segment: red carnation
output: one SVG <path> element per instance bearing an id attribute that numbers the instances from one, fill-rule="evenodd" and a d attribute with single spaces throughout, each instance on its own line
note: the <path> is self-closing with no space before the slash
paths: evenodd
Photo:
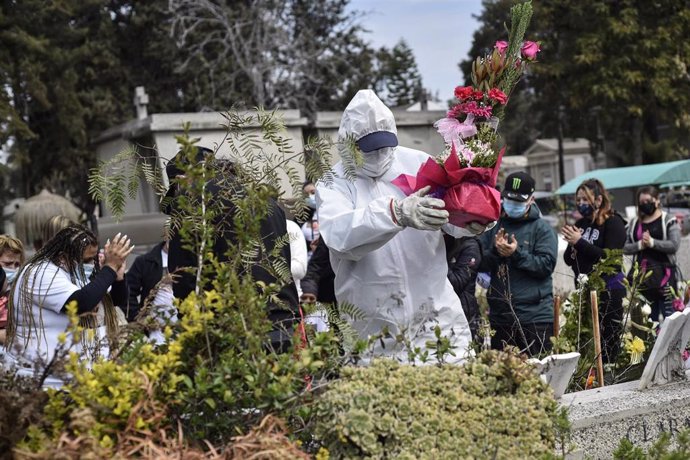
<path id="1" fill-rule="evenodd" d="M 498 88 L 494 88 L 489 91 L 488 96 L 490 99 L 504 105 L 506 104 L 508 99 L 505 93 L 499 89 Z"/>
<path id="2" fill-rule="evenodd" d="M 479 91 L 474 91 L 473 96 L 474 99 L 478 101 L 480 101 L 483 99 L 484 95 L 484 93 L 483 92 L 478 90 Z"/>
<path id="3" fill-rule="evenodd" d="M 454 93 L 456 98 L 461 101 L 464 101 L 472 97 L 473 93 L 473 88 L 469 86 L 461 87 L 459 86 L 455 88 L 455 92 Z"/>

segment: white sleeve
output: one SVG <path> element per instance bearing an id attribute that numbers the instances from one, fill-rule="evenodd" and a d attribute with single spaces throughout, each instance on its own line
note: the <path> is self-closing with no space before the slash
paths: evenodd
<path id="1" fill-rule="evenodd" d="M 391 201 L 393 196 L 380 197 L 369 202 L 366 206 L 357 208 L 352 183 L 350 188 L 341 180 L 325 185 L 317 186 L 317 207 L 319 215 L 319 227 L 320 233 L 329 249 L 334 252 L 340 257 L 351 260 L 358 260 L 369 253 L 382 247 L 404 228 L 394 222 L 391 213 Z"/>
<path id="2" fill-rule="evenodd" d="M 26 273 L 26 271 L 21 274 L 21 279 L 25 276 L 29 276 L 27 288 L 31 294 L 35 305 L 49 310 L 55 313 L 59 313 L 71 295 L 80 288 L 76 285 L 72 283 L 67 272 L 52 263 L 44 263 Z M 22 284 L 20 279 L 15 285 L 15 295 L 18 295 L 17 291 Z"/>
<path id="3" fill-rule="evenodd" d="M 290 238 L 290 242 L 291 262 L 290 266 L 292 275 L 295 280 L 300 280 L 306 276 L 308 259 L 306 242 L 302 231 L 298 225 L 293 221 L 287 220 L 287 231 Z"/>

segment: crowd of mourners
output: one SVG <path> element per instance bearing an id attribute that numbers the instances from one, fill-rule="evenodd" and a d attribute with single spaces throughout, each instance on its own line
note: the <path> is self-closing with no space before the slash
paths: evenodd
<path id="1" fill-rule="evenodd" d="M 510 173 L 501 187 L 502 211 L 498 221 L 488 225 L 474 222 L 460 228 L 449 223 L 443 200 L 428 195 L 428 187 L 407 197 L 391 182 L 401 174 L 413 174 L 430 157 L 424 152 L 399 146 L 394 116 L 370 89 L 359 92 L 344 111 L 338 135 L 341 140 L 354 138 L 361 158 L 347 148 L 340 151 L 343 161 L 333 167 L 333 181 L 303 184 L 307 213 L 289 220 L 277 200 L 269 203 L 270 211 L 261 221 L 260 234 L 268 254 L 283 235 L 290 234 L 290 244 L 280 248 L 280 257 L 289 260 L 294 283 L 285 283 L 266 310 L 274 326 L 268 339 L 277 350 L 286 350 L 297 322 L 308 321 L 319 331 L 330 327 L 324 314 L 302 315 L 300 304 L 353 304 L 364 313 L 352 325 L 362 337 L 379 335 L 372 344 L 375 353 L 407 360 L 410 347 L 426 346 L 439 328 L 458 350 L 467 350 L 471 340 L 480 341 L 482 317 L 476 295 L 478 283 L 486 289 L 491 348 L 514 346 L 533 357 L 549 351 L 554 330 L 553 275 L 559 255 L 558 237 L 568 243 L 563 258 L 572 271 L 575 289 L 611 248 L 633 256 L 634 264 L 647 274 L 639 289 L 652 307 L 652 319 L 660 320 L 674 312 L 671 291 L 678 281 L 675 256 L 681 242 L 680 228 L 674 217 L 663 211 L 656 188 L 643 186 L 636 193 L 637 216 L 628 222 L 614 210 L 606 187 L 596 179 L 585 180 L 576 190 L 577 222 L 563 226 L 559 236 L 548 224 L 535 202 L 535 180 L 524 172 Z M 33 242 L 33 255 L 27 259 L 25 243 L 10 235 L 0 235 L 0 340 L 4 346 L 4 364 L 28 370 L 47 365 L 64 345 L 69 323 L 68 308 L 73 304 L 81 326 L 88 331 L 77 343 L 84 359 L 108 358 L 108 345 L 120 327 L 136 320 L 152 305 L 161 322 L 177 318 L 173 299 L 185 299 L 195 288 L 195 277 L 179 269 L 196 265 L 197 258 L 176 234 L 136 257 L 130 267 L 126 262 L 134 249 L 131 239 L 119 233 L 100 246 L 96 235 L 84 226 L 57 215 L 45 223 L 42 237 Z M 621 258 L 613 273 L 604 275 L 606 288 L 598 292 L 603 362 L 614 362 L 619 352 L 626 276 Z M 176 199 L 186 193 L 179 156 L 166 167 L 171 205 L 165 212 L 175 212 Z M 212 251 L 222 263 L 237 236 L 235 228 L 219 225 Z M 208 184 L 209 192 L 218 194 L 233 176 L 232 165 L 220 168 L 224 179 Z M 279 280 L 258 263 L 250 273 L 257 280 L 272 284 Z M 213 155 L 212 150 L 197 148 L 198 161 Z M 148 331 L 153 341 L 165 340 L 159 330 Z M 234 207 L 227 201 L 228 213 L 216 219 L 232 219 Z M 454 359 L 460 363 L 466 355 L 458 351 Z"/>

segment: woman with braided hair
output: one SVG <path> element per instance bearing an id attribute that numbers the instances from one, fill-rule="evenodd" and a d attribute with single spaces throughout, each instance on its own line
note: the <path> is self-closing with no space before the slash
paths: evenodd
<path id="1" fill-rule="evenodd" d="M 72 301 L 76 301 L 80 324 L 85 331 L 81 339 L 81 351 L 90 360 L 103 353 L 98 342 L 96 311 L 104 308 L 107 338 L 113 340 L 117 332 L 117 325 L 113 301 L 117 304 L 126 301 L 128 293 L 124 276 L 126 258 L 133 249 L 128 238 L 119 234 L 105 244 L 103 266 L 99 268 L 97 237 L 88 229 L 79 225 L 70 225 L 60 231 L 37 252 L 21 269 L 10 295 L 7 340 L 6 348 L 9 354 L 25 367 L 37 362 L 45 366 L 50 362 L 58 349 L 59 341 L 58 337 L 67 330 L 69 323 L 66 307 Z M 90 279 L 86 275 L 83 265 L 95 263 L 96 269 Z"/>

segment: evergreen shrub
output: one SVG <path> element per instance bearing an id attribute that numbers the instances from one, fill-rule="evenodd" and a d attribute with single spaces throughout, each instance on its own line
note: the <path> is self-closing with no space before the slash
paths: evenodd
<path id="1" fill-rule="evenodd" d="M 340 379 L 332 384 L 316 401 L 314 434 L 333 458 L 390 458 L 407 459 L 430 458 L 440 459 L 476 458 L 517 459 L 550 457 L 554 452 L 558 411 L 550 388 L 538 378 L 526 360 L 510 352 L 485 351 L 462 367 L 446 365 L 417 367 L 386 360 L 375 360 L 370 367 L 344 367 Z"/>

